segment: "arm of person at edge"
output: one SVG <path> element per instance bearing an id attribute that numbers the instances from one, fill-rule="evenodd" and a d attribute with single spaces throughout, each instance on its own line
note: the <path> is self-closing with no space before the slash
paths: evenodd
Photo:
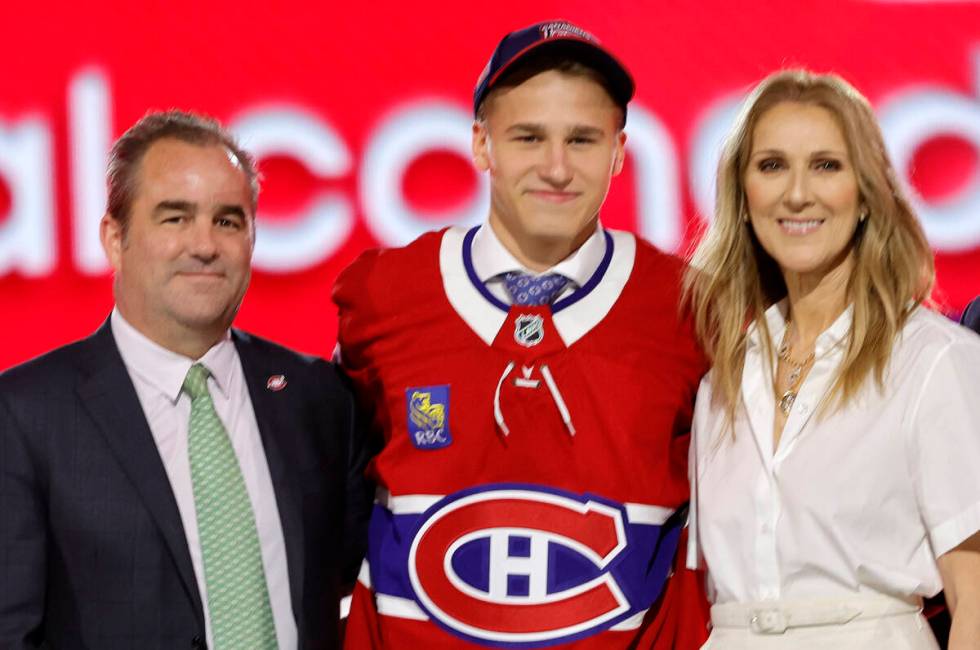
<path id="1" fill-rule="evenodd" d="M 970 302 L 964 310 L 961 317 L 960 323 L 980 334 L 980 296 L 979 296 Z"/>
<path id="2" fill-rule="evenodd" d="M 687 569 L 685 565 L 685 551 L 689 529 L 684 528 L 681 536 L 673 573 L 667 582 L 663 593 L 648 615 L 641 634 L 632 647 L 647 650 L 699 650 L 707 639 L 710 619 L 708 603 L 705 592 L 705 576 L 703 571 Z"/>
<path id="3" fill-rule="evenodd" d="M 368 528 L 374 501 L 375 486 L 367 476 L 367 466 L 378 450 L 378 445 L 373 444 L 369 429 L 370 417 L 356 406 L 357 401 L 350 381 L 339 362 L 339 349 L 334 354 L 334 368 L 352 395 L 352 405 L 348 461 L 342 566 L 341 571 L 341 596 L 349 598 L 353 591 L 367 547 Z M 339 629 L 341 647 L 346 633 L 347 614 L 342 612 Z"/>
<path id="4" fill-rule="evenodd" d="M 366 468 L 376 452 L 376 446 L 371 444 L 367 424 L 370 420 L 353 405 L 354 400 L 352 395 L 352 425 L 350 429 L 351 438 L 349 448 L 345 519 L 345 537 L 343 545 L 342 587 L 344 596 L 350 594 L 356 581 L 367 547 L 367 533 L 374 500 L 374 484 L 366 475 Z M 341 368 L 337 366 L 338 373 L 350 389 L 349 381 Z"/>
<path id="5" fill-rule="evenodd" d="M 26 433 L 18 423 L 0 394 L 0 524 L 0 648 L 15 650 L 42 647 L 44 643 L 44 627 L 47 535 L 46 510 L 42 497 L 41 482 L 35 471 L 35 465 L 25 444 Z"/>
<path id="6" fill-rule="evenodd" d="M 660 600 L 652 609 L 653 619 L 647 622 L 644 631 L 634 647 L 650 650 L 699 650 L 707 640 L 710 627 L 710 606 L 706 593 L 706 576 L 703 569 L 690 569 L 686 567 L 688 536 L 695 533 L 690 526 L 686 525 L 681 532 L 674 562 L 674 567 Z M 678 463 L 682 462 L 686 465 L 693 451 L 693 435 L 687 434 L 675 438 L 672 453 L 676 454 Z"/>
<path id="7" fill-rule="evenodd" d="M 952 617 L 948 650 L 975 650 L 980 647 L 980 532 L 977 532 L 961 544 L 939 557 L 937 562 L 944 586 L 946 601 Z"/>
<path id="8" fill-rule="evenodd" d="M 948 646 L 950 650 L 959 650 L 963 648 L 980 648 L 980 533 L 976 533 L 964 542 L 939 558 L 937 562 L 942 578 L 947 606 L 953 619 Z M 960 323 L 980 333 L 980 296 L 969 303 L 962 315 Z"/>

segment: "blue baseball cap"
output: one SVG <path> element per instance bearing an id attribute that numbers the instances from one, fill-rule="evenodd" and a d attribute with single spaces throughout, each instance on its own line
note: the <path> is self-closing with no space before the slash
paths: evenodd
<path id="1" fill-rule="evenodd" d="M 498 44 L 478 80 L 474 93 L 474 114 L 478 113 L 480 106 L 488 93 L 507 71 L 515 69 L 515 64 L 530 54 L 553 49 L 593 67 L 605 77 L 613 100 L 625 110 L 635 91 L 635 84 L 629 72 L 621 62 L 600 44 L 599 40 L 590 33 L 568 21 L 555 20 L 536 24 L 507 34 Z"/>

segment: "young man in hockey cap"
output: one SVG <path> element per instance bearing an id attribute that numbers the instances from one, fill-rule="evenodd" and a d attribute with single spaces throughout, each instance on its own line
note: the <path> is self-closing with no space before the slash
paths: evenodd
<path id="1" fill-rule="evenodd" d="M 513 32 L 500 41 L 474 92 L 473 156 L 476 167 L 490 175 L 491 201 L 487 222 L 473 229 L 453 228 L 424 235 L 403 249 L 367 252 L 339 277 L 334 295 L 340 314 L 339 341 L 342 360 L 364 408 L 371 410 L 381 449 L 370 470 L 379 487 L 369 542 L 347 628 L 347 648 L 486 647 L 697 648 L 704 637 L 703 599 L 692 575 L 680 573 L 668 582 L 685 516 L 688 432 L 694 394 L 706 365 L 688 324 L 677 316 L 682 263 L 627 233 L 602 229 L 598 216 L 611 180 L 623 168 L 626 107 L 635 89 L 628 71 L 588 33 L 567 22 L 548 22 Z"/>

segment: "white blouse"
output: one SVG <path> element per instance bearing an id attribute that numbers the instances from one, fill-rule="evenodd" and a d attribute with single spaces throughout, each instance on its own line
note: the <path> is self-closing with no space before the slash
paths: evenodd
<path id="1" fill-rule="evenodd" d="M 943 588 L 935 559 L 980 530 L 980 336 L 923 307 L 915 310 L 896 341 L 881 391 L 873 376 L 846 407 L 827 413 L 819 408 L 844 354 L 852 316 L 850 308 L 816 340 L 814 363 L 789 414 L 778 448 L 773 451 L 774 398 L 770 368 L 755 326 L 749 331 L 742 385 L 743 402 L 735 417 L 734 435 L 725 427 L 724 408 L 712 402 L 711 373 L 702 381 L 695 406 L 691 454 L 692 506 L 688 566 L 707 564 L 709 597 L 715 603 L 807 598 L 882 593 L 899 596 L 931 596 Z M 786 327 L 783 302 L 767 310 L 766 319 L 774 341 L 781 341 Z"/>

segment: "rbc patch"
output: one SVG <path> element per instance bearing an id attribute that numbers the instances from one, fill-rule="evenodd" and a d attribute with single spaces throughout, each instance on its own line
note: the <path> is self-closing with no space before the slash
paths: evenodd
<path id="1" fill-rule="evenodd" d="M 448 427 L 449 419 L 449 385 L 440 385 L 436 386 L 406 388 L 407 418 L 408 432 L 414 446 L 422 450 L 439 449 L 447 446 L 453 441 Z"/>

